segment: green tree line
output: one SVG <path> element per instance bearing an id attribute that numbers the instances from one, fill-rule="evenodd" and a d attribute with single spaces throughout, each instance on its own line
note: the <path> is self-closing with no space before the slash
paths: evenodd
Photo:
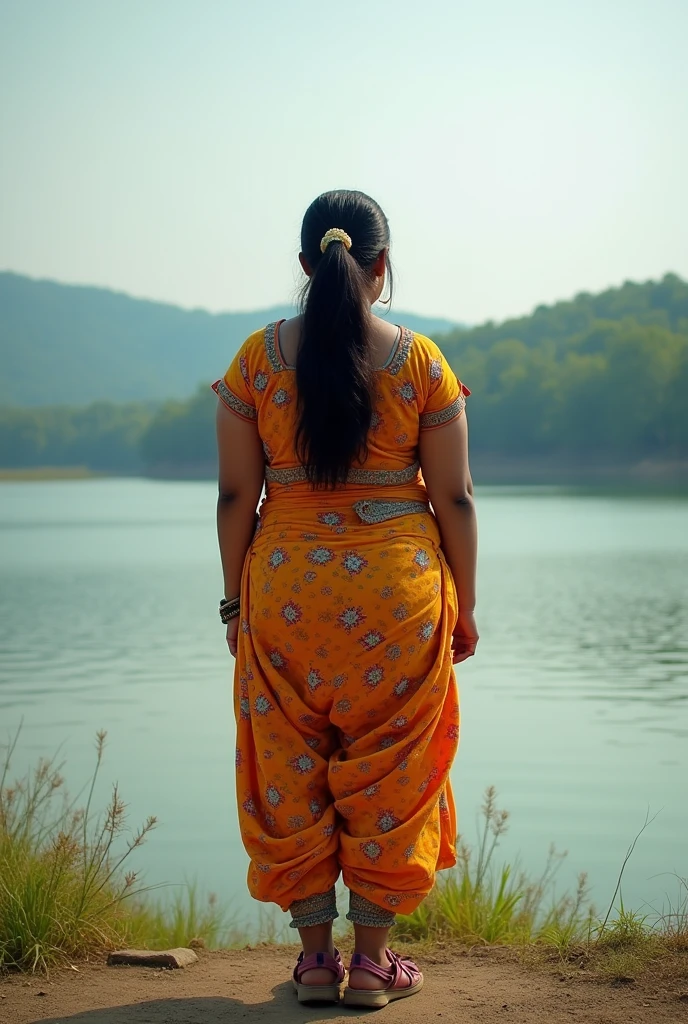
<path id="1" fill-rule="evenodd" d="M 574 300 L 536 309 L 532 315 L 500 324 L 489 323 L 436 338 L 459 377 L 472 389 L 469 408 L 473 454 L 515 458 L 543 456 L 629 463 L 642 459 L 688 459 L 688 283 L 671 274 L 658 282 L 630 283 L 597 295 L 579 294 Z M 97 402 L 85 407 L 0 408 L 0 467 L 83 466 L 99 471 L 183 475 L 212 474 L 215 459 L 214 415 L 216 400 L 206 383 L 188 400 L 158 404 Z"/>
<path id="2" fill-rule="evenodd" d="M 168 472 L 175 475 L 209 469 L 214 465 L 216 454 L 214 423 L 216 400 L 208 385 L 201 385 L 188 401 L 173 400 L 163 403 L 127 403 L 95 402 L 83 407 L 53 406 L 28 408 L 0 407 L 0 468 L 10 468 L 83 466 L 95 471 L 119 473 Z"/>
<path id="3" fill-rule="evenodd" d="M 595 296 L 582 294 L 571 301 L 539 308 L 530 316 L 496 325 L 489 323 L 470 330 L 454 332 L 438 340 L 456 372 L 474 393 L 469 401 L 472 450 L 493 455 L 558 455 L 631 461 L 647 457 L 673 459 L 688 455 L 688 284 L 675 275 L 666 275 L 660 282 L 630 283 Z"/>
<path id="4" fill-rule="evenodd" d="M 83 466 L 93 470 L 117 473 L 140 473 L 144 468 L 141 452 L 142 440 L 156 414 L 150 403 L 130 403 L 94 402 L 84 407 L 50 406 L 28 408 L 16 407 L 0 407 L 0 468 L 11 468 Z"/>

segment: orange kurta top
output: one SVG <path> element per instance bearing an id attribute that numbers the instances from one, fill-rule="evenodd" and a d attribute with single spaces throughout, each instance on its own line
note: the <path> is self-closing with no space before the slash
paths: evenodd
<path id="1" fill-rule="evenodd" d="M 256 424 L 265 451 L 267 495 L 244 569 L 235 685 L 237 791 L 242 837 L 250 858 L 249 889 L 256 898 L 283 906 L 326 891 L 341 873 L 350 890 L 386 910 L 411 912 L 429 892 L 437 869 L 455 864 L 455 816 L 448 773 L 458 745 L 458 698 L 451 659 L 451 638 L 457 612 L 454 584 L 440 548 L 439 528 L 431 512 L 418 461 L 419 431 L 441 426 L 462 414 L 469 390 L 458 381 L 436 344 L 404 328 L 387 364 L 375 372 L 375 404 L 366 460 L 352 466 L 347 483 L 329 491 L 312 489 L 295 454 L 296 374 L 281 356 L 277 323 L 248 338 L 223 378 L 212 385 L 221 400 L 237 415 Z"/>

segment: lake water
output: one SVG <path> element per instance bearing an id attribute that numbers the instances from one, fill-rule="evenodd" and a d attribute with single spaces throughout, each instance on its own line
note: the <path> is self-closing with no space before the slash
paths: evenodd
<path id="1" fill-rule="evenodd" d="M 500 852 L 535 873 L 543 867 L 550 843 L 570 852 L 559 874 L 559 888 L 572 884 L 578 871 L 589 872 L 594 902 L 601 908 L 611 896 L 625 852 L 648 813 L 658 815 L 640 840 L 626 871 L 623 890 L 625 904 L 658 908 L 679 896 L 674 872 L 688 876 L 688 500 L 681 498 L 619 497 L 561 490 L 490 488 L 477 492 L 481 537 L 478 621 L 482 636 L 478 656 L 460 669 L 463 738 L 453 773 L 462 833 L 472 840 L 483 789 L 493 783 L 512 820 Z M 197 879 L 202 890 L 217 892 L 245 921 L 257 920 L 257 906 L 244 891 L 246 860 L 237 831 L 233 779 L 234 728 L 231 697 L 233 667 L 216 610 L 222 587 L 214 526 L 215 484 L 113 479 L 0 484 L 0 741 L 24 722 L 14 767 L 18 772 L 61 746 L 69 788 L 76 791 L 91 773 L 96 729 L 107 729 L 108 741 L 97 798 L 104 805 L 112 782 L 118 780 L 134 825 L 154 813 L 161 821 L 137 859 L 149 883 Z"/>

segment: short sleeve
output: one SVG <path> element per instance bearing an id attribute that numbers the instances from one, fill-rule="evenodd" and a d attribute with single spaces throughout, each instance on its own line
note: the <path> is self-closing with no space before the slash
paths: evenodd
<path id="1" fill-rule="evenodd" d="M 257 417 L 256 403 L 252 391 L 248 363 L 248 341 L 240 349 L 224 376 L 215 382 L 211 386 L 225 406 L 238 416 L 247 421 L 255 421 Z"/>
<path id="2" fill-rule="evenodd" d="M 430 429 L 445 425 L 460 416 L 464 411 L 467 397 L 471 392 L 457 377 L 438 348 L 433 345 L 434 351 L 430 355 L 427 366 L 427 372 L 429 380 L 426 401 L 420 415 L 420 429 Z"/>

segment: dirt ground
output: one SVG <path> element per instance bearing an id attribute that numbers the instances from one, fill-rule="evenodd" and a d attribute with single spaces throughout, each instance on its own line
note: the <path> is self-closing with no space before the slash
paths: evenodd
<path id="1" fill-rule="evenodd" d="M 302 1007 L 297 1002 L 289 980 L 294 961 L 294 950 L 283 947 L 262 947 L 241 951 L 201 952 L 199 963 L 180 971 L 135 967 L 108 967 L 103 963 L 80 965 L 78 972 L 64 968 L 49 977 L 6 976 L 0 979 L 0 1021 L 4 1024 L 155 1024 L 228 1024 L 249 1020 L 255 1024 L 291 1024 L 295 1022 L 348 1021 L 374 1013 L 395 1024 L 428 1021 L 468 1024 L 561 1024 L 579 1021 L 588 1024 L 680 1024 L 688 1021 L 688 976 L 684 984 L 639 982 L 616 985 L 586 978 L 581 971 L 566 974 L 524 966 L 513 954 L 497 950 L 445 951 L 417 957 L 427 979 L 422 993 L 377 1011 L 348 1009 L 343 1006 Z"/>

